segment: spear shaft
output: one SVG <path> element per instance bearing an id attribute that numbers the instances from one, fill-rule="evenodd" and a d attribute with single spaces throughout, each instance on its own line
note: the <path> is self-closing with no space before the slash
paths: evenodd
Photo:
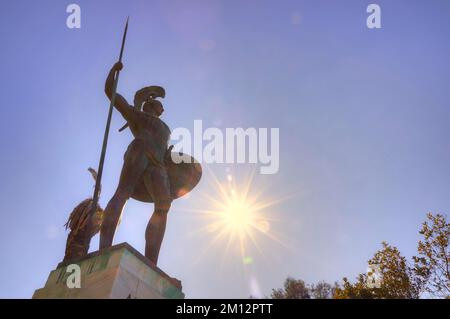
<path id="1" fill-rule="evenodd" d="M 109 134 L 112 115 L 115 102 L 116 92 L 119 78 L 120 70 L 116 71 L 116 72 L 113 84 L 112 96 L 111 97 L 109 110 L 104 135 L 102 149 L 98 169 L 96 182 L 93 197 L 93 202 L 89 216 L 93 216 L 96 210 L 99 198 L 99 194 L 104 163 Z M 119 62 L 121 62 L 123 54 L 126 38 L 128 28 L 128 24 L 129 18 L 127 18 L 123 36 L 119 58 Z"/>

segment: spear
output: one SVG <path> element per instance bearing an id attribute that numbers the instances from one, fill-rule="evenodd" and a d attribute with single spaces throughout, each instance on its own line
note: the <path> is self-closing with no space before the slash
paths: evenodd
<path id="1" fill-rule="evenodd" d="M 89 216 L 93 216 L 96 210 L 99 198 L 100 187 L 106 151 L 109 133 L 112 115 L 113 109 L 115 103 L 116 91 L 118 83 L 120 71 L 118 70 L 115 75 L 112 93 L 108 115 L 104 135 L 102 149 L 98 168 L 97 175 L 93 197 L 93 200 Z M 129 18 L 128 16 L 126 23 L 123 35 L 119 59 L 121 63 L 123 54 L 126 38 L 128 27 Z"/>

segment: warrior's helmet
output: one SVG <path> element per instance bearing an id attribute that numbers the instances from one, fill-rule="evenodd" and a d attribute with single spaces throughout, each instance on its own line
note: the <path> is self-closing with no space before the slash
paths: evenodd
<path id="1" fill-rule="evenodd" d="M 137 110 L 142 111 L 142 109 L 150 106 L 151 107 L 153 103 L 162 103 L 155 98 L 165 98 L 165 91 L 163 87 L 159 86 L 149 86 L 141 89 L 136 92 L 134 98 L 134 106 Z M 119 131 L 120 132 L 127 128 L 129 124 L 125 124 Z"/>
<path id="2" fill-rule="evenodd" d="M 146 103 L 156 101 L 160 103 L 156 98 L 161 97 L 159 98 L 164 98 L 165 96 L 165 89 L 159 86 L 148 86 L 150 87 L 145 87 L 137 91 L 134 98 L 134 107 L 139 110 L 142 110 L 142 108 L 145 102 Z"/>

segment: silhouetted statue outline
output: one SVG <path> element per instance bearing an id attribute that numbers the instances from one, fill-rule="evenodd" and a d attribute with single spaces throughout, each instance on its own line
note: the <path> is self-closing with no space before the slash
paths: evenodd
<path id="1" fill-rule="evenodd" d="M 134 107 L 130 106 L 124 97 L 116 93 L 114 106 L 121 114 L 127 122 L 135 139 L 130 143 L 126 152 L 118 186 L 114 194 L 105 208 L 103 221 L 100 234 L 100 249 L 110 247 L 125 203 L 131 197 L 142 180 L 147 192 L 152 196 L 154 204 L 154 210 L 146 229 L 145 237 L 146 241 L 145 250 L 145 256 L 156 265 L 158 260 L 159 253 L 166 227 L 167 219 L 167 214 L 170 208 L 173 196 L 171 197 L 170 182 L 166 166 L 167 159 L 170 155 L 171 148 L 167 148 L 170 135 L 170 128 L 159 118 L 164 111 L 162 103 L 155 98 L 166 96 L 163 88 L 158 86 L 150 86 L 136 92 Z M 117 62 L 110 71 L 105 84 L 105 93 L 111 101 L 115 73 L 123 68 L 122 62 Z"/>

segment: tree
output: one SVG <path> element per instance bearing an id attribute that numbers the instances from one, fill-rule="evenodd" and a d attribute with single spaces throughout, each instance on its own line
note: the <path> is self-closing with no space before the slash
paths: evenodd
<path id="1" fill-rule="evenodd" d="M 415 266 L 414 271 L 417 279 L 424 288 L 425 291 L 435 297 L 446 298 L 450 298 L 450 271 L 449 267 L 450 259 L 449 245 L 450 229 L 450 224 L 446 222 L 446 217 L 440 214 L 434 215 L 429 213 L 426 220 L 423 224 L 419 233 L 423 236 L 423 240 L 419 241 L 418 246 L 418 252 L 419 256 L 413 256 Z"/>
<path id="2" fill-rule="evenodd" d="M 383 242 L 381 247 L 368 262 L 373 270 L 357 276 L 355 283 L 351 283 L 347 278 L 343 278 L 343 282 L 341 286 L 337 283 L 333 286 L 323 281 L 311 286 L 307 286 L 304 281 L 287 278 L 284 284 L 284 289 L 272 290 L 271 299 L 308 299 L 312 298 L 319 299 L 335 298 L 340 299 L 417 299 L 427 291 L 431 296 L 439 298 L 450 298 L 450 253 L 449 249 L 450 233 L 450 225 L 447 221 L 445 216 L 440 214 L 434 215 L 429 213 L 419 233 L 424 237 L 418 244 L 418 256 L 413 257 L 414 264 L 411 266 L 396 247 Z"/>
<path id="3" fill-rule="evenodd" d="M 334 291 L 333 298 L 336 299 L 375 299 L 375 292 L 373 288 L 369 288 L 366 283 L 367 283 L 367 274 L 359 274 L 356 283 L 352 284 L 345 276 L 343 279 L 343 283 L 342 288 L 338 288 Z"/>
<path id="4" fill-rule="evenodd" d="M 273 299 L 311 299 L 310 293 L 310 289 L 308 288 L 303 280 L 298 280 L 288 277 L 285 281 L 284 285 L 284 289 L 273 289 L 270 297 Z"/>
<path id="5" fill-rule="evenodd" d="M 289 276 L 285 281 L 283 289 L 273 289 L 270 298 L 275 299 L 312 299 L 310 298 L 319 299 L 331 299 L 333 296 L 335 291 L 338 287 L 337 282 L 333 286 L 325 281 L 321 281 L 316 284 L 306 285 L 303 280 L 297 280 Z"/>
<path id="6" fill-rule="evenodd" d="M 337 288 L 333 297 L 341 299 L 377 299 L 381 298 L 396 299 L 418 299 L 420 292 L 420 286 L 415 279 L 413 269 L 409 267 L 405 257 L 401 256 L 399 250 L 395 247 L 383 242 L 382 249 L 376 252 L 372 259 L 369 260 L 369 265 L 376 265 L 379 272 L 373 275 L 379 277 L 379 286 L 374 286 L 370 284 L 370 280 L 374 277 L 367 274 L 360 274 L 355 284 L 350 283 L 347 278 L 344 278 L 343 288 Z"/>
<path id="7" fill-rule="evenodd" d="M 332 298 L 334 294 L 336 289 L 338 289 L 338 285 L 336 282 L 334 286 L 326 282 L 322 281 L 321 281 L 316 284 L 316 285 L 312 284 L 310 289 L 313 297 L 315 299 L 330 299 Z"/>

